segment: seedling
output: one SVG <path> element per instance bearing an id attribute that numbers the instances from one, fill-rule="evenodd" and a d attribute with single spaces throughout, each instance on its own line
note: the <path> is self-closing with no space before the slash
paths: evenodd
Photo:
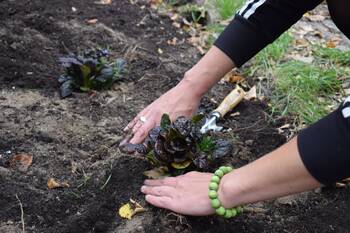
<path id="1" fill-rule="evenodd" d="M 172 123 L 168 115 L 164 114 L 162 117 L 160 126 L 153 128 L 146 139 L 144 144 L 129 144 L 122 146 L 122 150 L 130 153 L 137 152 L 146 156 L 151 163 L 156 166 L 167 166 L 171 172 L 175 170 L 182 170 L 188 168 L 193 168 L 189 170 L 202 170 L 208 168 L 208 165 L 214 160 L 230 154 L 232 150 L 232 145 L 228 140 L 218 139 L 213 135 L 199 133 L 203 116 L 198 115 L 190 119 L 183 117 L 179 117 Z"/>
<path id="2" fill-rule="evenodd" d="M 80 55 L 71 54 L 66 57 L 60 58 L 59 61 L 65 69 L 65 73 L 59 77 L 58 81 L 61 84 L 60 89 L 60 93 L 63 98 L 71 95 L 75 91 L 90 92 L 88 91 L 109 89 L 115 81 L 119 79 L 123 73 L 125 68 L 126 62 L 125 60 L 120 58 L 110 63 L 109 60 L 109 53 L 107 49 L 90 50 Z"/>

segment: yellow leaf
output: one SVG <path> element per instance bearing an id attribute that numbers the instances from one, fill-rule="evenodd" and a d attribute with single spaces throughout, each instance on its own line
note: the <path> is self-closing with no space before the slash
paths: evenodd
<path id="1" fill-rule="evenodd" d="M 146 211 L 141 205 L 132 199 L 130 199 L 130 202 L 126 204 L 125 204 L 119 208 L 119 213 L 120 217 L 125 218 L 130 220 L 135 214 L 140 213 Z"/>
<path id="2" fill-rule="evenodd" d="M 66 182 L 63 182 L 61 183 L 57 181 L 53 178 L 50 178 L 47 183 L 47 185 L 49 189 L 62 188 L 66 187 L 67 189 L 69 186 L 70 185 Z"/>
<path id="3" fill-rule="evenodd" d="M 130 204 L 128 203 L 126 204 L 121 207 L 120 207 L 119 211 L 119 215 L 123 218 L 131 219 L 131 218 L 133 214 L 133 210 L 131 208 Z"/>
<path id="4" fill-rule="evenodd" d="M 183 169 L 187 167 L 191 164 L 191 161 L 187 160 L 188 161 L 185 161 L 181 163 L 174 163 L 176 162 L 171 163 L 171 166 L 176 169 Z"/>

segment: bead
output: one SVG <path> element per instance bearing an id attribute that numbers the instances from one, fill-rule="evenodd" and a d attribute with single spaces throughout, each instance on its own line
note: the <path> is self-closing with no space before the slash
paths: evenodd
<path id="1" fill-rule="evenodd" d="M 220 181 L 220 177 L 215 175 L 213 177 L 212 175 L 211 182 L 219 183 Z"/>
<path id="2" fill-rule="evenodd" d="M 224 216 L 226 211 L 224 207 L 220 206 L 222 207 L 220 207 L 216 209 L 216 213 L 220 216 Z"/>
<path id="3" fill-rule="evenodd" d="M 231 209 L 232 217 L 233 217 L 237 215 L 237 210 L 234 208 Z"/>
<path id="4" fill-rule="evenodd" d="M 220 201 L 218 199 L 215 199 L 211 200 L 211 206 L 215 209 L 219 208 L 221 205 Z"/>
<path id="5" fill-rule="evenodd" d="M 241 206 L 237 206 L 239 207 L 236 207 L 237 213 L 238 214 L 243 212 L 243 208 Z"/>
<path id="6" fill-rule="evenodd" d="M 225 173 L 228 173 L 232 171 L 234 169 L 232 167 L 228 166 L 226 166 L 226 170 L 227 172 Z"/>
<path id="7" fill-rule="evenodd" d="M 225 215 L 224 216 L 225 218 L 229 218 L 233 217 L 233 214 L 231 209 L 226 209 Z"/>
<path id="8" fill-rule="evenodd" d="M 218 197 L 217 192 L 214 190 L 210 190 L 209 193 L 209 197 L 210 199 L 214 199 Z"/>
<path id="9" fill-rule="evenodd" d="M 209 187 L 210 190 L 218 190 L 218 186 L 219 187 L 217 183 L 213 182 L 210 182 Z"/>
<path id="10" fill-rule="evenodd" d="M 222 178 L 224 174 L 222 170 L 217 170 L 215 171 L 215 175 L 216 175 L 221 178 L 221 176 Z"/>
<path id="11" fill-rule="evenodd" d="M 218 169 L 222 171 L 223 171 L 224 175 L 226 172 L 226 166 L 222 166 Z"/>

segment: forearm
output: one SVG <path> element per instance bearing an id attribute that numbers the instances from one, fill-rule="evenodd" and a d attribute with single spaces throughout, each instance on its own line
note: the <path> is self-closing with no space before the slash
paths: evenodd
<path id="1" fill-rule="evenodd" d="M 233 68 L 234 68 L 234 64 L 230 58 L 217 47 L 213 46 L 199 62 L 195 65 L 188 71 L 186 73 L 183 80 L 177 85 L 181 88 L 183 87 L 186 89 L 196 93 L 200 97 L 202 96 L 213 86 L 228 72 Z"/>
<path id="2" fill-rule="evenodd" d="M 313 177 L 312 177 L 305 167 L 300 157 L 297 146 L 297 139 L 295 138 L 276 150 L 251 163 L 228 174 L 222 179 L 219 192 L 220 198 L 224 206 L 229 207 L 248 203 L 252 203 L 265 200 L 268 200 L 287 195 L 307 191 L 313 189 L 322 185 Z"/>

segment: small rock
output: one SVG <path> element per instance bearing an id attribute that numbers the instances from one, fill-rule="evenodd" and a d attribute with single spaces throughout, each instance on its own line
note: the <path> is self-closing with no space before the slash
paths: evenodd
<path id="1" fill-rule="evenodd" d="M 252 146 L 254 141 L 252 140 L 246 140 L 245 143 L 247 146 Z"/>
<path id="2" fill-rule="evenodd" d="M 10 175 L 11 173 L 12 172 L 8 169 L 1 166 L 0 167 L 0 177 L 5 177 Z"/>

